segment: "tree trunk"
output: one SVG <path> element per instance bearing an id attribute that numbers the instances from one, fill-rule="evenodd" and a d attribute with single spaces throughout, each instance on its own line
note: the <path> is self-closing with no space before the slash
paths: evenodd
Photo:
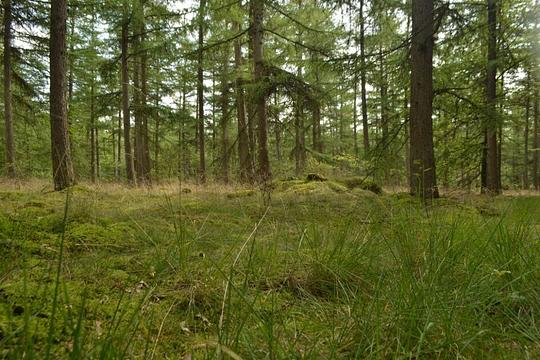
<path id="1" fill-rule="evenodd" d="M 305 151 L 305 137 L 304 114 L 304 100 L 302 94 L 297 94 L 296 97 L 294 118 L 295 120 L 295 173 L 297 177 L 300 177 L 304 171 L 306 158 Z M 302 68 L 303 67 L 299 66 L 297 75 L 300 79 L 302 76 Z M 301 61 L 302 58 L 302 54 L 297 47 L 297 52 Z"/>
<path id="2" fill-rule="evenodd" d="M 321 132 L 321 106 L 320 99 L 316 99 L 312 106 L 312 146 L 314 150 L 320 153 L 323 153 L 323 148 Z M 319 65 L 317 56 L 314 53 L 312 56 L 312 61 L 316 63 L 315 74 L 315 84 L 318 89 L 320 85 Z"/>
<path id="3" fill-rule="evenodd" d="M 497 58 L 496 47 L 496 26 L 497 22 L 496 15 L 496 0 L 487 0 L 488 12 L 488 46 L 487 69 L 486 94 L 487 111 L 486 112 L 487 117 L 485 121 L 486 137 L 486 189 L 489 194 L 500 194 L 500 186 L 498 160 L 497 120 L 496 99 L 496 75 L 497 67 L 496 62 Z"/>
<path id="4" fill-rule="evenodd" d="M 276 91 L 274 94 L 274 105 L 276 110 L 275 112 L 274 127 L 275 145 L 276 155 L 276 159 L 280 162 L 282 158 L 281 151 L 281 125 L 279 117 L 279 107 L 278 94 Z"/>
<path id="5" fill-rule="evenodd" d="M 317 152 L 322 153 L 323 151 L 323 147 L 321 135 L 321 108 L 320 102 L 316 102 L 313 106 L 312 112 L 313 120 L 313 147 Z"/>
<path id="6" fill-rule="evenodd" d="M 155 122 L 154 145 L 154 158 L 153 165 L 155 173 L 155 178 L 159 181 L 160 174 L 159 169 L 159 164 L 160 142 L 160 122 L 159 105 L 159 101 L 161 94 L 161 90 L 158 86 L 157 95 L 155 99 L 155 107 L 156 115 Z"/>
<path id="7" fill-rule="evenodd" d="M 94 130 L 95 146 L 96 166 L 96 178 L 99 179 L 100 177 L 100 157 L 99 138 L 99 133 L 97 125 L 96 127 L 95 125 Z"/>
<path id="8" fill-rule="evenodd" d="M 122 100 L 122 109 L 124 130 L 123 128 L 124 136 L 124 152 L 126 167 L 126 176 L 130 185 L 135 185 L 134 166 L 134 161 L 131 146 L 131 128 L 129 102 L 129 83 L 128 60 L 128 31 L 129 23 L 127 11 L 124 15 L 122 27 L 121 50 Z M 127 1 L 123 4 L 127 7 Z"/>
<path id="9" fill-rule="evenodd" d="M 379 59 L 380 85 L 380 115 L 381 119 L 382 141 L 382 151 L 386 152 L 386 148 L 388 145 L 388 132 L 389 134 L 388 120 L 387 107 L 388 109 L 387 98 L 387 81 L 384 67 L 382 47 L 379 47 Z"/>
<path id="10" fill-rule="evenodd" d="M 50 36 L 50 111 L 51 133 L 51 149 L 53 170 L 54 190 L 61 190 L 74 184 L 74 172 L 71 157 L 67 115 L 66 96 L 66 30 L 67 8 L 66 0 L 56 0 L 51 3 Z"/>
<path id="11" fill-rule="evenodd" d="M 122 105 L 120 102 L 119 112 L 118 110 L 117 131 L 117 156 L 115 159 L 115 177 L 118 178 L 120 174 L 121 152 L 121 147 L 122 119 Z"/>
<path id="12" fill-rule="evenodd" d="M 200 0 L 199 6 L 198 23 L 198 47 L 197 70 L 197 92 L 198 114 L 198 137 L 199 159 L 199 180 L 202 184 L 206 182 L 205 146 L 205 133 L 204 102 L 204 89 L 203 66 L 203 56 L 204 34 L 204 20 L 206 0 Z"/>
<path id="13" fill-rule="evenodd" d="M 412 0 L 412 35 L 411 58 L 410 142 L 411 154 L 411 165 L 410 188 L 411 193 L 427 200 L 438 197 L 433 141 L 432 116 L 433 81 L 432 73 L 433 45 L 433 0 Z"/>
<path id="14" fill-rule="evenodd" d="M 365 33 L 364 10 L 364 0 L 360 0 L 360 62 L 361 70 L 360 68 L 361 86 L 361 105 L 362 119 L 363 133 L 364 155 L 366 159 L 369 157 L 370 146 L 369 137 L 369 129 L 367 107 L 366 80 L 366 70 L 365 47 Z"/>
<path id="15" fill-rule="evenodd" d="M 221 123 L 221 150 L 222 160 L 221 164 L 222 176 L 223 183 L 229 183 L 229 166 L 230 158 L 228 126 L 229 128 L 229 47 L 225 47 L 224 52 L 222 80 L 221 109 L 222 116 Z"/>
<path id="16" fill-rule="evenodd" d="M 524 158 L 522 179 L 522 183 L 523 189 L 528 190 L 529 188 L 529 134 L 530 112 L 530 75 L 528 72 L 527 77 L 526 89 L 527 95 L 526 94 L 525 117 L 524 140 Z"/>
<path id="17" fill-rule="evenodd" d="M 148 117 L 148 107 L 147 103 L 148 95 L 147 57 L 147 52 L 145 46 L 145 35 L 144 14 L 144 10 L 142 10 L 141 36 L 141 40 L 140 44 L 142 48 L 141 53 L 141 76 L 140 80 L 141 88 L 141 110 L 140 108 L 141 122 L 142 160 L 142 178 L 145 185 L 151 185 L 151 180 L 150 173 L 151 169 L 150 152 Z M 143 6 L 141 2 L 141 7 Z"/>
<path id="18" fill-rule="evenodd" d="M 242 58 L 240 41 L 237 38 L 234 42 L 234 52 L 236 76 L 235 80 L 236 106 L 238 121 L 238 150 L 240 173 L 240 182 L 250 182 L 253 178 L 253 172 L 249 144 L 248 127 L 246 119 L 244 90 L 243 87 L 241 74 Z M 235 22 L 235 29 L 238 33 L 240 30 L 240 24 Z"/>
<path id="19" fill-rule="evenodd" d="M 406 84 L 404 91 L 403 104 L 404 118 L 404 126 L 405 148 L 405 159 L 406 175 L 406 179 L 410 179 L 411 175 L 410 158 L 410 139 L 409 106 L 410 92 L 409 85 L 411 84 Z M 407 35 L 410 33 L 411 19 L 410 15 L 407 13 L 406 30 Z M 407 75 L 410 69 L 407 66 L 406 71 Z M 410 47 L 408 50 L 410 51 Z"/>
<path id="20" fill-rule="evenodd" d="M 358 143 L 357 132 L 357 103 L 358 81 L 358 77 L 356 76 L 354 77 L 353 88 L 353 97 L 354 95 L 353 102 L 353 134 L 354 154 L 357 159 L 359 155 Z"/>
<path id="21" fill-rule="evenodd" d="M 533 117 L 534 121 L 533 128 L 534 135 L 533 142 L 534 146 L 533 165 L 533 183 L 535 190 L 540 191 L 540 131 L 539 108 L 539 98 L 538 83 L 535 84 L 534 99 Z"/>
<path id="22" fill-rule="evenodd" d="M 301 96 L 297 96 L 294 113 L 295 135 L 295 173 L 297 177 L 300 177 L 304 170 L 305 166 L 305 138 L 304 134 L 303 109 L 303 100 Z"/>
<path id="23" fill-rule="evenodd" d="M 263 27 L 264 5 L 264 0 L 252 0 L 253 22 L 252 36 L 253 50 L 254 78 L 257 89 L 255 98 L 257 121 L 258 159 L 258 177 L 260 182 L 265 183 L 271 180 L 271 174 L 267 144 L 267 125 L 266 102 L 266 90 L 264 74 L 263 41 Z"/>
<path id="24" fill-rule="evenodd" d="M 90 165 L 91 179 L 92 183 L 96 182 L 97 173 L 96 158 L 97 158 L 96 153 L 96 148 L 95 125 L 95 103 L 94 105 L 95 97 L 95 92 L 94 75 L 92 72 L 92 76 L 90 88 L 90 112 L 89 127 L 88 131 L 90 135 L 90 141 L 89 139 L 90 147 L 90 161 L 91 167 Z"/>
<path id="25" fill-rule="evenodd" d="M 12 23 L 11 0 L 3 0 L 4 16 L 4 36 L 3 41 L 4 49 L 3 58 L 4 64 L 3 68 L 4 82 L 4 111 L 5 133 L 6 155 L 6 173 L 9 178 L 16 178 L 15 150 L 13 120 L 11 84 L 12 75 L 11 62 L 11 29 Z"/>
<path id="26" fill-rule="evenodd" d="M 140 72 L 141 68 L 140 57 L 136 56 L 134 59 L 133 70 L 133 84 L 134 94 L 133 98 L 134 110 L 134 125 L 135 129 L 134 144 L 134 150 L 135 156 L 134 161 L 137 184 L 142 186 L 144 182 L 143 166 L 144 168 L 143 157 L 143 145 L 142 118 L 141 91 L 141 81 Z M 138 37 L 138 35 L 134 34 L 135 43 L 134 48 L 136 53 L 140 51 Z"/>

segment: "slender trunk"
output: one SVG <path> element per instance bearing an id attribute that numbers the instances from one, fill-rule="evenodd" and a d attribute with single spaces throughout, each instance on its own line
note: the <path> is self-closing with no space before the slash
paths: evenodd
<path id="1" fill-rule="evenodd" d="M 433 78 L 432 70 L 433 50 L 433 0 L 412 0 L 412 33 L 411 60 L 410 141 L 411 153 L 411 165 L 410 188 L 411 193 L 427 200 L 438 197 L 433 141 L 432 116 Z"/>
<path id="2" fill-rule="evenodd" d="M 304 170 L 305 164 L 304 134 L 303 111 L 303 105 L 302 107 L 303 99 L 298 95 L 295 105 L 294 119 L 295 125 L 295 172 L 296 176 L 301 176 Z"/>
<path id="3" fill-rule="evenodd" d="M 294 115 L 295 121 L 295 170 L 296 176 L 300 177 L 304 171 L 305 165 L 305 140 L 304 113 L 304 100 L 301 94 L 296 95 L 295 111 Z M 303 67 L 299 66 L 297 75 L 300 79 L 302 76 L 302 68 Z M 299 53 L 300 61 L 302 58 L 302 53 Z M 300 51 L 297 47 L 297 53 Z"/>
<path id="4" fill-rule="evenodd" d="M 142 117 L 141 94 L 141 86 L 140 73 L 141 65 L 138 57 L 135 57 L 133 67 L 133 84 L 134 94 L 133 98 L 134 110 L 134 125 L 135 129 L 134 144 L 134 150 L 135 156 L 134 161 L 137 184 L 142 186 L 144 182 L 143 167 L 143 150 Z M 135 34 L 135 44 L 134 46 L 135 52 L 140 51 L 137 37 Z"/>
<path id="5" fill-rule="evenodd" d="M 316 99 L 312 106 L 312 145 L 314 150 L 320 153 L 324 152 L 323 151 L 323 147 L 321 133 L 321 104 L 319 99 Z M 316 63 L 315 74 L 315 84 L 318 89 L 320 85 L 320 80 L 318 59 L 316 55 L 312 55 L 312 61 Z"/>
<path id="6" fill-rule="evenodd" d="M 248 131 L 246 119 L 244 90 L 243 87 L 241 73 L 242 62 L 241 46 L 240 42 L 237 38 L 234 42 L 234 51 L 236 75 L 235 84 L 236 108 L 238 120 L 237 122 L 238 128 L 238 150 L 240 174 L 240 180 L 243 182 L 248 182 L 253 180 L 253 172 L 250 152 Z M 240 24 L 235 22 L 235 30 L 240 32 Z"/>
<path id="7" fill-rule="evenodd" d="M 528 72 L 527 77 L 526 89 L 527 95 L 526 94 L 525 117 L 524 140 L 524 158 L 522 180 L 522 185 L 525 190 L 529 189 L 529 134 L 530 112 L 530 75 Z"/>
<path id="8" fill-rule="evenodd" d="M 360 45 L 360 60 L 361 94 L 361 106 L 362 118 L 363 134 L 364 156 L 367 159 L 369 156 L 370 149 L 369 134 L 369 129 L 367 107 L 366 75 L 365 42 L 365 32 L 364 9 L 364 0 L 360 0 Z"/>
<path id="9" fill-rule="evenodd" d="M 405 148 L 405 155 L 406 179 L 410 179 L 411 175 L 410 158 L 410 134 L 409 111 L 409 103 L 410 93 L 409 84 L 405 84 L 403 103 L 404 119 L 404 126 Z M 409 34 L 410 32 L 411 18 L 409 14 L 407 14 L 406 29 L 406 33 Z M 406 74 L 409 75 L 409 66 L 406 69 Z"/>
<path id="10" fill-rule="evenodd" d="M 263 28 L 264 6 L 264 0 L 252 0 L 253 22 L 252 37 L 253 49 L 254 79 L 258 89 L 255 100 L 257 119 L 257 135 L 259 153 L 258 154 L 258 177 L 260 182 L 265 183 L 271 180 L 271 173 L 267 145 L 267 125 L 266 102 L 264 71 L 263 42 Z"/>
<path id="11" fill-rule="evenodd" d="M 99 138 L 99 133 L 98 128 L 96 125 L 94 128 L 95 149 L 96 161 L 96 178 L 99 179 L 100 177 L 100 157 Z"/>
<path id="12" fill-rule="evenodd" d="M 112 150 L 114 169 L 114 174 L 115 178 L 117 177 L 118 173 L 117 162 L 116 147 L 117 139 L 116 132 L 114 127 L 114 123 L 113 121 L 111 129 L 112 141 Z"/>
<path id="13" fill-rule="evenodd" d="M 159 108 L 160 90 L 159 86 L 157 90 L 157 95 L 155 99 L 155 107 L 156 115 L 155 122 L 154 145 L 154 160 L 153 165 L 156 179 L 159 180 L 159 164 L 160 142 L 160 119 Z"/>
<path id="14" fill-rule="evenodd" d="M 90 137 L 89 141 L 90 147 L 90 161 L 91 167 L 90 165 L 91 179 L 92 183 L 95 183 L 97 174 L 96 157 L 96 149 L 95 126 L 95 103 L 94 105 L 95 95 L 94 74 L 92 74 L 90 89 L 90 115 L 88 133 L 89 131 Z"/>
<path id="15" fill-rule="evenodd" d="M 323 151 L 323 146 L 321 136 L 321 108 L 320 102 L 317 101 L 313 106 L 312 113 L 313 119 L 313 147 L 317 152 L 322 153 Z"/>
<path id="16" fill-rule="evenodd" d="M 353 134 L 354 154 L 357 159 L 359 155 L 358 143 L 357 130 L 357 110 L 358 82 L 358 78 L 359 77 L 355 76 L 353 86 Z"/>
<path id="17" fill-rule="evenodd" d="M 229 141 L 229 133 L 228 135 L 229 127 L 229 47 L 225 47 L 224 52 L 222 80 L 221 109 L 222 114 L 221 125 L 221 132 L 222 174 L 222 179 L 225 183 L 229 183 L 229 164 L 230 160 Z"/>
<path id="18" fill-rule="evenodd" d="M 150 172 L 151 170 L 149 137 L 148 114 L 148 108 L 147 101 L 148 97 L 147 54 L 144 43 L 145 39 L 144 32 L 145 34 L 145 28 L 144 23 L 141 26 L 141 46 L 143 49 L 141 55 L 141 107 L 140 111 L 141 117 L 142 164 L 142 178 L 146 186 L 151 184 Z"/>
<path id="19" fill-rule="evenodd" d="M 539 97 L 538 84 L 535 84 L 534 98 L 533 117 L 534 124 L 533 125 L 533 130 L 534 134 L 533 143 L 535 149 L 533 157 L 533 183 L 535 190 L 540 191 L 540 131 L 539 108 Z"/>
<path id="20" fill-rule="evenodd" d="M 500 194 L 499 168 L 498 163 L 497 115 L 496 102 L 496 75 L 497 67 L 496 62 L 497 58 L 496 47 L 497 39 L 496 30 L 497 22 L 496 15 L 497 13 L 496 0 L 487 0 L 488 12 L 488 45 L 487 68 L 486 95 L 487 110 L 486 113 L 487 117 L 485 122 L 486 136 L 486 145 L 487 149 L 486 158 L 486 191 L 492 194 Z"/>
<path id="21" fill-rule="evenodd" d="M 122 135 L 121 137 L 122 129 L 122 105 L 120 102 L 120 106 L 118 110 L 117 129 L 117 156 L 115 159 L 115 176 L 117 179 L 120 175 L 121 152 L 121 141 Z"/>
<path id="22" fill-rule="evenodd" d="M 66 96 L 66 32 L 67 4 L 65 0 L 56 0 L 51 3 L 50 36 L 50 111 L 51 133 L 51 149 L 53 170 L 54 190 L 61 190 L 74 184 L 74 172 L 71 157 L 67 115 Z"/>
<path id="23" fill-rule="evenodd" d="M 343 94 L 343 88 L 341 87 L 338 89 L 340 90 L 338 116 L 338 124 L 337 128 L 339 137 L 338 146 L 338 154 L 342 154 L 344 150 L 344 147 L 343 149 L 345 139 L 344 138 L 344 120 L 343 109 L 344 105 Z"/>
<path id="24" fill-rule="evenodd" d="M 255 122 L 256 110 L 255 100 L 256 92 L 251 86 L 246 89 L 248 99 L 245 103 L 247 119 L 247 130 L 249 142 L 249 150 L 251 166 L 253 170 L 253 176 L 255 180 L 256 156 L 257 152 L 256 147 L 256 139 L 255 130 L 256 126 Z M 249 16 L 250 26 L 249 31 L 250 41 L 248 41 L 248 59 L 253 59 L 254 54 L 253 51 L 253 32 L 254 28 L 253 21 L 253 1 L 250 0 L 249 7 Z M 252 60 L 250 69 L 253 75 L 254 72 L 253 62 Z"/>
<path id="25" fill-rule="evenodd" d="M 211 110 L 212 118 L 212 138 L 211 145 L 212 149 L 211 153 L 213 158 L 212 163 L 215 162 L 216 156 L 216 148 L 217 144 L 216 140 L 217 132 L 216 109 L 216 105 L 217 101 L 216 96 L 216 76 L 214 68 L 212 71 L 212 92 L 211 99 L 212 112 Z"/>
<path id="26" fill-rule="evenodd" d="M 379 47 L 379 74 L 381 83 L 380 84 L 380 113 L 381 123 L 382 137 L 383 151 L 387 152 L 386 151 L 386 147 L 388 146 L 388 135 L 389 131 L 388 127 L 387 104 L 387 81 L 384 67 L 382 47 Z"/>
<path id="27" fill-rule="evenodd" d="M 197 92 L 198 114 L 198 137 L 199 159 L 199 180 L 202 184 L 206 182 L 205 146 L 205 132 L 204 101 L 204 89 L 203 66 L 203 56 L 204 34 L 204 21 L 206 0 L 200 0 L 199 6 L 198 23 L 198 47 L 197 70 Z"/>
<path id="28" fill-rule="evenodd" d="M 282 157 L 281 152 L 281 125 L 279 117 L 279 107 L 278 94 L 276 91 L 274 94 L 274 105 L 276 110 L 275 112 L 275 116 L 274 123 L 275 121 L 274 130 L 275 141 L 276 159 L 280 162 Z"/>
<path id="29" fill-rule="evenodd" d="M 3 56 L 4 94 L 4 113 L 5 133 L 6 155 L 6 173 L 8 177 L 12 178 L 16 177 L 15 150 L 13 122 L 11 80 L 12 78 L 11 59 L 11 30 L 12 23 L 11 4 L 11 0 L 3 0 L 4 20 L 4 36 L 3 40 L 4 50 Z"/>
<path id="30" fill-rule="evenodd" d="M 404 102 L 403 107 L 404 105 L 405 122 L 404 126 L 405 146 L 405 161 L 406 173 L 408 179 L 411 175 L 410 158 L 410 131 L 409 114 L 408 89 L 405 89 Z"/>
<path id="31" fill-rule="evenodd" d="M 128 14 L 125 12 L 122 27 L 121 50 L 122 100 L 123 129 L 124 137 L 124 151 L 126 170 L 126 176 L 130 185 L 135 185 L 134 162 L 131 146 L 131 126 L 130 119 L 129 96 L 129 90 L 128 47 L 128 33 L 129 29 Z M 126 1 L 123 5 L 127 5 Z"/>

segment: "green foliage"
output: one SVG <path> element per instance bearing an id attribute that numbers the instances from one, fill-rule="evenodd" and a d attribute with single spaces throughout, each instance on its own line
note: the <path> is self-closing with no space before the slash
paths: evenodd
<path id="1" fill-rule="evenodd" d="M 376 183 L 372 180 L 366 178 L 356 177 L 349 177 L 351 178 L 346 178 L 339 180 L 349 189 L 354 189 L 359 188 L 363 190 L 367 190 L 379 195 L 383 193 L 382 188 Z"/>
<path id="2" fill-rule="evenodd" d="M 23 193 L 4 191 L 5 206 L 0 210 L 1 241 L 5 252 L 0 264 L 3 282 L 0 288 L 0 345 L 2 357 L 13 358 L 22 352 L 42 358 L 50 337 L 52 357 L 98 358 L 149 356 L 155 347 L 155 356 L 202 355 L 198 345 L 220 343 L 243 358 L 272 357 L 379 358 L 447 356 L 469 358 L 536 355 L 539 324 L 534 314 L 539 311 L 536 286 L 540 278 L 537 223 L 540 216 L 536 198 L 442 198 L 428 207 L 408 194 L 379 195 L 357 188 L 351 190 L 335 182 L 278 181 L 270 208 L 262 213 L 259 196 L 235 196 L 240 190 L 200 191 L 171 194 L 166 190 L 132 193 L 115 187 L 74 192 L 66 223 L 55 224 L 62 211 L 63 194 L 45 194 L 31 189 Z M 58 281 L 51 272 L 58 260 L 62 224 L 66 226 L 66 249 Z M 56 286 L 59 291 L 55 311 L 51 300 Z M 51 219 L 36 224 L 35 217 L 48 214 Z M 485 207 L 494 211 L 486 215 Z"/>

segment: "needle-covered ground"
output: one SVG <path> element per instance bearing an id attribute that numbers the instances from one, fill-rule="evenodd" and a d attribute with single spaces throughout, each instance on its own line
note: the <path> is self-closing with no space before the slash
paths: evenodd
<path id="1" fill-rule="evenodd" d="M 268 204 L 268 193 L 241 188 L 179 184 L 140 189 L 109 185 L 93 186 L 79 185 L 67 192 L 51 192 L 48 183 L 0 184 L 0 358 L 99 358 L 200 359 L 209 358 L 258 359 L 404 358 L 529 359 L 540 358 L 540 197 L 528 196 L 504 196 L 493 199 L 472 195 L 441 198 L 428 207 L 405 194 L 376 193 L 363 189 L 354 181 L 316 181 L 306 182 L 298 180 L 275 182 Z"/>

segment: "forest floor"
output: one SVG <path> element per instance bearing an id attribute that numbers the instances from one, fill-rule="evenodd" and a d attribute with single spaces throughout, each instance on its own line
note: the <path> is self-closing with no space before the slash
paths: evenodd
<path id="1" fill-rule="evenodd" d="M 147 189 L 133 189 L 117 185 L 79 185 L 66 192 L 52 192 L 50 184 L 37 181 L 22 184 L 0 183 L 0 358 L 123 358 L 176 359 L 224 358 L 240 359 L 421 358 L 515 359 L 540 358 L 540 198 L 531 195 L 488 197 L 473 195 L 447 196 L 427 206 L 401 192 L 377 194 L 335 182 L 284 181 L 276 183 L 268 207 L 258 191 L 223 186 L 165 185 Z"/>

